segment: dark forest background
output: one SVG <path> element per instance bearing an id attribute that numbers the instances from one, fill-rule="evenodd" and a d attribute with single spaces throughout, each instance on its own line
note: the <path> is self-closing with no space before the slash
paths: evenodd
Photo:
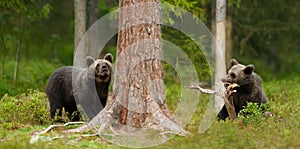
<path id="1" fill-rule="evenodd" d="M 6 93 L 14 95 L 29 88 L 36 88 L 43 91 L 49 76 L 54 70 L 63 65 L 72 65 L 74 48 L 74 8 L 73 1 L 69 0 L 5 0 L 0 2 L 0 51 L 0 75 L 0 91 L 2 96 Z M 297 0 L 270 0 L 266 1 L 254 0 L 245 1 L 237 0 L 229 0 L 227 6 L 227 17 L 228 35 L 226 40 L 228 45 L 227 49 L 230 56 L 238 59 L 241 63 L 246 64 L 253 63 L 256 68 L 256 72 L 260 74 L 265 81 L 277 79 L 278 80 L 300 74 L 300 43 L 299 39 L 300 31 L 300 23 L 299 14 L 300 2 Z M 162 2 L 182 7 L 196 15 L 214 32 L 213 25 L 213 13 L 214 9 L 212 5 L 215 1 L 207 0 L 190 0 L 176 1 L 166 0 Z M 188 54 L 197 66 L 205 65 L 200 57 L 202 55 L 195 45 L 181 35 L 181 33 L 164 27 L 163 32 L 163 38 L 172 42 L 182 48 L 188 53 L 194 53 L 198 50 L 198 54 Z M 96 3 L 98 10 L 98 18 L 118 8 L 118 1 L 114 0 L 100 0 Z M 116 37 L 107 45 L 106 50 L 115 54 L 116 46 Z M 16 63 L 16 55 L 18 55 L 19 63 L 17 76 L 14 75 Z M 207 76 L 207 72 L 199 67 L 198 74 Z M 87 13 L 91 12 L 90 8 L 96 4 L 87 3 Z"/>

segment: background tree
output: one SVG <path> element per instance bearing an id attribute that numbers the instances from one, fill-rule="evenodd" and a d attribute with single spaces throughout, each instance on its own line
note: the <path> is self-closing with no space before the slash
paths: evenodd
<path id="1" fill-rule="evenodd" d="M 98 0 L 88 0 L 88 28 L 92 26 L 90 25 L 93 25 L 98 19 L 99 10 L 98 5 Z"/>
<path id="2" fill-rule="evenodd" d="M 88 14 L 88 21 L 87 21 L 88 26 L 87 30 L 88 29 L 98 20 L 99 12 L 98 4 L 98 0 L 88 0 L 88 8 L 87 6 Z M 88 49 L 87 52 L 89 53 L 87 54 L 92 56 L 98 54 L 96 53 L 91 53 L 97 51 L 98 47 L 93 46 L 91 45 L 95 45 L 95 41 L 96 43 L 101 37 L 100 32 L 100 28 L 98 29 L 96 29 L 95 32 L 89 32 L 88 43 Z"/>
<path id="3" fill-rule="evenodd" d="M 242 1 L 239 5 L 239 9 L 232 9 L 233 27 L 233 39 L 234 56 L 241 60 L 244 63 L 252 63 L 256 66 L 256 70 L 264 79 L 285 78 L 289 75 L 294 74 L 299 74 L 300 70 L 300 67 L 294 67 L 300 64 L 300 61 L 296 58 L 300 56 L 299 43 L 298 37 L 300 33 L 299 25 L 300 23 L 299 17 L 297 11 L 300 7 L 300 2 L 295 0 L 287 1 L 278 1 L 274 0 L 268 1 L 263 1 L 256 0 L 252 1 Z"/>
<path id="4" fill-rule="evenodd" d="M 74 0 L 74 54 L 75 54 L 77 46 L 78 46 L 81 39 L 84 35 L 86 31 L 86 24 L 87 16 L 86 18 L 87 13 L 86 12 L 86 8 L 87 0 Z"/>
<path id="5" fill-rule="evenodd" d="M 216 54 L 215 79 L 216 89 L 221 91 L 219 92 L 223 93 L 225 91 L 222 81 L 221 81 L 226 75 L 225 55 L 226 51 L 226 4 L 226 0 L 216 0 L 216 43 L 217 41 Z M 215 96 L 215 107 L 216 105 L 217 109 L 221 109 L 221 107 L 223 104 L 224 103 L 222 98 L 219 96 Z"/>

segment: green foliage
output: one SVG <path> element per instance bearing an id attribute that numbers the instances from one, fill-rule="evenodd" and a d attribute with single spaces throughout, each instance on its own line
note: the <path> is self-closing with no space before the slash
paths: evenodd
<path id="1" fill-rule="evenodd" d="M 50 122 L 49 117 L 49 111 L 47 99 L 45 93 L 41 92 L 37 90 L 28 90 L 28 92 L 14 97 L 13 96 L 5 95 L 1 98 L 0 107 L 0 118 L 1 123 L 5 123 L 4 127 L 7 129 L 14 129 L 19 124 L 29 124 L 33 125 L 40 124 L 45 124 Z"/>
<path id="2" fill-rule="evenodd" d="M 230 8 L 228 9 L 234 9 L 234 7 L 239 8 L 241 3 L 241 0 L 230 0 L 228 1 L 228 5 Z"/>
<path id="3" fill-rule="evenodd" d="M 16 43 L 17 45 L 17 40 L 26 42 L 29 39 L 27 34 L 29 33 L 29 29 L 33 24 L 42 19 L 50 17 L 49 16 L 49 14 L 52 8 L 53 7 L 49 4 L 43 4 L 43 0 L 4 0 L 0 2 L 0 6 L 1 14 L 0 13 L 1 22 L 0 27 L 1 25 L 0 34 L 1 36 L 0 41 L 0 45 L 2 45 L 1 49 L 10 51 L 15 48 Z M 6 53 L 2 53 L 4 57 L 9 52 L 4 52 Z M 10 42 L 12 42 L 15 44 L 10 44 Z"/>
<path id="4" fill-rule="evenodd" d="M 32 60 L 28 61 L 21 61 L 19 65 L 20 65 L 17 86 L 13 86 L 13 75 L 15 63 L 14 61 L 9 61 L 5 63 L 2 74 L 0 77 L 1 82 L 0 83 L 0 96 L 1 98 L 4 94 L 13 95 L 17 95 L 17 94 L 25 92 L 28 88 L 38 89 L 42 91 L 44 91 L 49 77 L 53 71 L 61 66 L 62 65 L 58 62 L 49 63 L 48 61 L 42 60 Z"/>
<path id="5" fill-rule="evenodd" d="M 191 120 L 185 129 L 193 135 L 185 137 L 176 136 L 165 143 L 152 148 L 246 148 L 297 148 L 300 144 L 300 121 L 296 118 L 300 117 L 300 100 L 300 84 L 293 83 L 300 81 L 300 76 L 291 76 L 283 80 L 276 80 L 264 83 L 264 88 L 269 99 L 269 108 L 273 115 L 272 117 L 264 117 L 256 104 L 249 104 L 245 111 L 249 114 L 248 117 L 240 117 L 233 122 L 227 121 L 215 121 L 204 134 L 198 134 L 198 128 L 203 119 L 203 114 L 205 113 L 209 100 L 209 95 L 200 94 L 198 106 Z M 47 101 L 44 93 L 37 91 L 31 91 L 14 97 L 6 95 L 0 100 L 0 141 L 1 139 L 0 148 L 47 148 L 51 146 L 50 148 L 80 148 L 84 147 L 91 148 L 122 148 L 110 143 L 103 141 L 97 137 L 84 137 L 80 138 L 70 135 L 64 134 L 65 138 L 57 139 L 49 141 L 46 137 L 51 137 L 60 136 L 62 130 L 55 130 L 46 134 L 44 140 L 33 144 L 28 143 L 32 133 L 38 131 L 42 130 L 50 125 Z M 178 98 L 180 98 L 180 84 L 167 84 L 166 90 L 168 107 L 169 105 L 173 112 L 177 107 Z"/>
<path id="6" fill-rule="evenodd" d="M 174 29 L 165 26 L 162 28 L 163 32 L 162 37 L 163 39 L 172 43 L 179 47 L 190 59 L 192 63 L 195 67 L 200 82 L 205 81 L 210 81 L 211 74 L 210 69 L 203 52 L 202 51 L 199 46 L 195 43 L 197 41 L 200 45 L 202 42 L 201 38 L 195 39 L 194 38 L 195 41 L 194 43 L 194 41 L 187 36 L 183 33 Z M 168 72 L 165 78 L 167 82 L 170 81 L 170 78 L 176 78 L 177 76 L 176 72 L 175 71 L 176 68 L 171 68 L 171 66 L 169 65 L 164 65 L 165 72 Z M 180 59 L 173 59 L 176 60 L 176 64 L 180 64 Z M 177 79 L 173 79 L 178 81 L 179 81 L 178 77 Z"/>
<path id="7" fill-rule="evenodd" d="M 198 107 L 186 129 L 194 135 L 186 137 L 176 136 L 167 142 L 153 148 L 292 148 L 300 147 L 300 124 L 298 118 L 300 114 L 300 84 L 294 82 L 300 82 L 299 71 L 299 44 L 298 40 L 299 30 L 299 19 L 297 11 L 300 3 L 296 0 L 288 1 L 251 1 L 229 0 L 229 5 L 233 20 L 233 31 L 234 56 L 244 64 L 253 63 L 257 72 L 268 82 L 264 82 L 264 88 L 269 101 L 269 110 L 273 116 L 269 117 L 263 116 L 261 108 L 255 104 L 249 104 L 244 111 L 247 115 L 241 115 L 235 122 L 225 121 L 215 121 L 205 133 L 198 135 L 198 128 L 201 123 L 209 101 L 209 95 L 200 94 Z M 0 148 L 120 148 L 103 141 L 96 137 L 84 138 L 76 142 L 71 138 L 59 139 L 51 141 L 43 141 L 33 144 L 29 144 L 30 135 L 35 131 L 41 131 L 50 124 L 48 102 L 44 93 L 48 78 L 52 72 L 63 64 L 72 64 L 73 54 L 73 10 L 70 1 L 62 1 L 56 0 L 47 2 L 39 0 L 1 0 L 0 5 L 0 46 L 1 52 L 0 99 Z M 179 31 L 164 27 L 162 38 L 175 44 L 185 51 L 195 65 L 200 81 L 210 81 L 210 72 L 206 61 L 201 51 L 193 41 Z M 165 64 L 166 103 L 172 112 L 176 110 L 181 94 L 180 80 L 172 67 Z M 207 24 L 210 20 L 209 13 L 210 1 L 206 0 L 197 1 L 193 0 L 162 1 L 181 7 L 193 13 Z M 22 39 L 24 44 L 22 45 L 19 78 L 17 87 L 12 85 L 13 75 L 15 48 L 21 26 L 24 34 Z M 105 1 L 99 1 L 100 16 L 110 11 Z M 176 16 L 181 17 L 180 13 L 175 10 L 169 10 Z M 61 134 L 57 131 L 47 133 L 47 135 Z M 272 79 L 280 75 L 286 79 Z M 28 88 L 40 89 L 27 91 Z"/>
<path id="8" fill-rule="evenodd" d="M 199 1 L 195 0 L 164 0 L 161 2 L 167 4 L 171 5 L 170 10 L 164 9 L 167 13 L 172 12 L 176 17 L 180 17 L 180 19 L 183 15 L 183 12 L 182 12 L 175 8 L 176 7 L 186 10 L 194 15 L 204 22 L 208 21 L 207 20 L 207 15 L 208 11 L 207 7 L 209 6 L 209 0 L 203 0 Z M 171 18 L 165 18 L 168 20 L 164 20 L 171 24 L 175 23 L 174 22 Z M 175 7 L 171 7 L 174 6 L 176 6 Z"/>
<path id="9" fill-rule="evenodd" d="M 166 104 L 171 112 L 174 112 L 176 110 L 178 102 L 180 102 L 181 94 L 181 87 L 179 83 L 175 83 L 175 80 L 172 84 L 171 82 L 173 81 L 169 81 L 166 85 Z"/>
<path id="10" fill-rule="evenodd" d="M 44 4 L 46 5 L 42 6 L 41 15 L 42 16 L 47 19 L 49 19 L 49 14 L 53 8 L 50 4 Z"/>
<path id="11" fill-rule="evenodd" d="M 262 104 L 258 105 L 257 103 L 248 102 L 250 103 L 247 103 L 247 107 L 246 105 L 243 110 L 241 110 L 238 114 L 238 119 L 243 125 L 260 124 L 261 121 L 265 121 L 268 117 L 264 115 L 265 112 L 269 112 L 268 104 Z"/>
<path id="12" fill-rule="evenodd" d="M 276 77 L 286 77 L 287 74 L 294 73 L 300 73 L 300 67 L 294 67 L 300 65 L 298 58 L 300 57 L 299 43 L 298 38 L 300 32 L 299 25 L 299 16 L 296 10 L 300 8 L 300 4 L 298 0 L 284 1 L 278 1 L 274 0 L 266 1 L 255 0 L 253 1 L 241 1 L 239 9 L 230 9 L 233 20 L 233 41 L 234 57 L 235 57 L 245 63 L 254 63 L 257 69 L 264 79 L 265 78 L 269 80 Z"/>

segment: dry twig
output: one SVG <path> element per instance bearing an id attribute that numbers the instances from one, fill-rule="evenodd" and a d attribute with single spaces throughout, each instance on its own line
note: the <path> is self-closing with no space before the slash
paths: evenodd
<path id="1" fill-rule="evenodd" d="M 224 93 L 220 93 L 220 92 L 209 89 L 205 89 L 199 86 L 183 86 L 186 88 L 192 89 L 196 89 L 204 93 L 210 94 L 214 94 L 223 98 L 225 103 L 226 108 L 228 112 L 230 120 L 232 121 L 236 118 L 236 114 L 234 106 L 233 97 L 233 93 L 238 91 L 236 90 L 239 86 L 239 85 L 235 83 L 224 82 L 226 89 L 225 96 Z"/>
<path id="2" fill-rule="evenodd" d="M 51 125 L 43 131 L 41 132 L 34 132 L 31 137 L 30 142 L 31 143 L 33 143 L 39 140 L 40 139 L 40 135 L 43 134 L 44 134 L 56 127 L 64 127 L 70 125 L 79 124 L 83 124 L 86 122 L 70 122 L 66 123 L 62 125 Z M 50 138 L 47 140 L 53 140 L 59 138 L 61 138 L 61 136 L 57 137 Z"/>

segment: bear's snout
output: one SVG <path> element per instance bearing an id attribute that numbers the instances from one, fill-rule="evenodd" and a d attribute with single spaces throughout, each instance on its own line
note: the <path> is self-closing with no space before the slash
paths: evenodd
<path id="1" fill-rule="evenodd" d="M 101 75 L 103 73 L 108 73 L 109 72 L 108 65 L 105 63 L 101 63 L 97 64 L 96 68 L 97 72 Z"/>
<path id="2" fill-rule="evenodd" d="M 224 86 L 226 89 L 229 85 L 230 84 L 237 82 L 236 81 L 227 76 L 227 77 L 222 79 L 223 84 L 224 82 Z"/>
<path id="3" fill-rule="evenodd" d="M 104 65 L 102 65 L 101 68 L 102 71 L 107 71 L 108 67 L 106 64 Z"/>

